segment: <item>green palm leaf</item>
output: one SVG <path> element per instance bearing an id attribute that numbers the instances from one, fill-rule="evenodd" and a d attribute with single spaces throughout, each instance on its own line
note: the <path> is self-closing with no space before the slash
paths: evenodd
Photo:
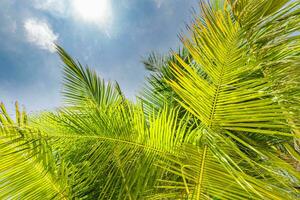
<path id="1" fill-rule="evenodd" d="M 284 140 L 289 141 L 293 136 L 290 131 L 290 127 L 286 120 L 285 111 L 277 102 L 273 100 L 270 90 L 272 86 L 269 81 L 264 75 L 261 60 L 249 53 L 248 41 L 244 40 L 243 33 L 244 29 L 231 16 L 230 10 L 224 5 L 226 10 L 211 9 L 206 5 L 202 3 L 202 18 L 196 21 L 192 29 L 193 36 L 192 40 L 184 39 L 185 46 L 191 55 L 193 60 L 204 70 L 208 77 L 205 77 L 198 73 L 197 68 L 190 65 L 177 56 L 177 60 L 181 65 L 175 63 L 171 64 L 171 68 L 176 80 L 169 80 L 169 83 L 173 89 L 179 96 L 178 102 L 187 110 L 200 120 L 203 127 L 213 140 L 220 137 L 228 136 L 233 138 L 237 136 L 241 142 L 249 148 L 248 142 L 254 137 L 261 137 L 266 149 L 274 142 Z M 272 190 L 268 192 L 252 186 L 262 184 L 256 179 L 250 180 L 247 172 L 238 170 L 238 176 L 235 171 L 239 161 L 234 161 L 232 157 L 235 154 L 231 153 L 213 154 L 218 160 L 226 173 L 230 172 L 231 178 L 240 184 L 244 184 L 244 191 L 255 193 L 253 198 L 258 198 L 281 199 L 284 192 L 282 191 L 276 194 Z M 202 188 L 208 188 L 220 193 L 213 184 L 203 185 L 203 181 L 205 173 L 205 164 L 211 152 L 227 152 L 219 145 L 205 142 L 200 145 L 201 155 L 199 156 L 201 160 L 191 166 L 198 170 L 197 176 L 194 181 L 196 183 L 193 196 L 196 199 L 202 198 L 217 197 L 217 193 L 203 192 Z M 297 192 L 293 188 L 293 183 L 283 183 L 289 193 L 294 190 L 291 200 Z M 269 170 L 272 180 L 275 181 L 275 185 L 281 183 L 280 178 L 275 178 L 276 174 Z M 238 160 L 249 159 L 247 154 L 240 152 Z M 246 161 L 251 163 L 257 165 L 255 159 L 251 158 Z M 234 148 L 234 143 L 227 146 L 223 148 Z M 276 162 L 269 157 L 269 161 L 274 164 Z M 297 174 L 292 168 L 290 173 Z M 267 185 L 268 179 L 262 179 Z M 235 153 L 240 151 L 237 147 Z M 226 157 L 233 161 L 225 160 Z M 226 192 L 228 198 L 231 195 Z M 242 199 L 242 192 L 239 191 L 240 194 Z M 283 159 L 279 163 L 284 163 Z M 247 192 L 244 197 L 247 198 Z M 213 166 L 208 166 L 209 169 Z"/>
<path id="2" fill-rule="evenodd" d="M 29 127 L 27 123 L 27 117 L 25 112 L 20 113 L 17 102 L 16 105 L 16 123 L 9 117 L 3 104 L 1 102 L 0 123 L 0 186 L 0 199 L 39 199 L 43 198 L 52 199 L 68 199 L 69 193 L 69 182 L 65 176 L 68 176 L 68 172 L 63 170 L 65 169 L 64 163 L 56 164 L 51 151 L 46 141 L 40 138 L 38 131 Z"/>
<path id="3" fill-rule="evenodd" d="M 97 76 L 96 72 L 91 70 L 88 68 L 84 68 L 80 63 L 73 60 L 61 47 L 57 46 L 57 50 L 61 58 L 64 63 L 64 81 L 63 79 L 64 88 L 62 93 L 64 96 L 65 102 L 71 105 L 80 105 L 86 103 L 87 101 L 91 101 L 95 102 L 99 105 L 107 105 L 111 103 L 121 102 L 122 98 L 118 90 L 119 86 L 117 83 L 116 85 L 109 83 L 105 84 L 103 80 Z"/>
<path id="4" fill-rule="evenodd" d="M 300 176 L 297 167 L 299 163 L 299 156 L 297 143 L 299 138 L 299 56 L 299 3 L 295 1 L 255 0 L 223 1 L 218 0 L 211 2 L 201 2 L 201 14 L 190 27 L 191 36 L 183 39 L 184 49 L 167 57 L 153 54 L 143 63 L 151 73 L 146 88 L 137 102 L 133 103 L 126 99 L 117 83 L 106 83 L 93 71 L 71 58 L 61 47 L 57 46 L 57 50 L 64 64 L 63 95 L 66 104 L 55 112 L 44 112 L 30 118 L 16 106 L 16 120 L 10 119 L 2 103 L 0 115 L 0 199 L 198 199 L 297 199 L 299 195 Z"/>
<path id="5" fill-rule="evenodd" d="M 149 124 L 145 123 L 143 111 L 139 108 L 131 107 L 130 112 L 122 106 L 120 106 L 104 109 L 97 106 L 81 108 L 81 112 L 69 110 L 64 110 L 57 114 L 47 114 L 42 121 L 47 123 L 43 124 L 39 123 L 39 126 L 45 134 L 46 137 L 53 141 L 52 146 L 66 160 L 70 162 L 78 169 L 77 176 L 76 190 L 78 197 L 85 194 L 91 198 L 108 199 L 106 198 L 122 199 L 126 198 L 135 199 L 142 196 L 145 191 L 151 189 L 151 185 L 155 184 L 155 179 L 147 179 L 150 175 L 153 177 L 160 176 L 161 172 L 155 165 L 156 160 L 164 159 L 165 154 L 171 154 L 176 147 L 181 144 L 186 130 L 188 119 L 184 118 L 178 122 L 176 117 L 177 113 L 176 111 L 163 110 L 158 116 L 150 119 Z M 95 190 L 98 186 L 102 190 Z"/>

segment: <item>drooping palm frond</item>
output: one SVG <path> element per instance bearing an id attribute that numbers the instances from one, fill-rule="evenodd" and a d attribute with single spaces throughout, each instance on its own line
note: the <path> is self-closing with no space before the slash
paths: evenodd
<path id="1" fill-rule="evenodd" d="M 151 190 L 156 181 L 155 177 L 160 176 L 162 170 L 157 168 L 154 164 L 159 160 L 163 160 L 166 154 L 171 154 L 182 142 L 184 135 L 188 128 L 187 126 L 188 118 L 183 118 L 179 123 L 176 116 L 179 113 L 175 110 L 162 110 L 159 115 L 151 118 L 146 125 L 143 110 L 132 106 L 128 113 L 128 107 L 120 106 L 112 107 L 105 110 L 95 105 L 90 106 L 80 110 L 81 111 L 63 110 L 57 114 L 47 114 L 42 121 L 47 123 L 39 124 L 39 126 L 47 136 L 53 140 L 52 147 L 66 160 L 72 163 L 78 170 L 75 178 L 77 181 L 75 189 L 77 197 L 97 198 L 104 199 L 110 198 L 117 199 L 122 199 L 126 198 L 131 199 L 141 198 L 149 190 Z"/>
<path id="2" fill-rule="evenodd" d="M 60 48 L 59 53 L 65 63 L 65 71 L 69 71 L 65 76 L 65 87 L 67 91 L 74 90 L 74 94 L 94 94 L 94 87 L 81 87 L 88 85 L 91 79 L 97 84 L 97 88 L 100 88 L 99 93 L 105 91 L 110 91 L 110 93 L 105 93 L 96 97 L 85 95 L 89 100 L 76 96 L 72 96 L 64 93 L 66 99 L 72 102 L 72 106 L 66 107 L 61 109 L 56 113 L 51 113 L 47 112 L 38 117 L 34 121 L 37 129 L 41 131 L 42 137 L 46 138 L 53 149 L 64 161 L 69 163 L 74 169 L 76 183 L 72 187 L 73 197 L 79 198 L 98 199 L 136 199 L 141 198 L 146 194 L 151 193 L 156 182 L 156 177 L 161 177 L 164 170 L 156 167 L 155 163 L 159 160 L 164 160 L 167 154 L 172 154 L 174 150 L 180 146 L 189 127 L 189 116 L 183 116 L 178 120 L 178 109 L 171 109 L 166 107 L 155 114 L 149 115 L 146 121 L 143 109 L 139 104 L 135 105 L 130 103 L 120 103 L 126 101 L 119 87 L 114 88 L 100 81 L 96 73 L 88 73 L 90 70 L 74 63 L 72 58 Z M 115 98 L 107 100 L 111 93 Z"/>
<path id="3" fill-rule="evenodd" d="M 46 141 L 40 138 L 40 133 L 36 130 L 28 126 L 27 121 L 27 116 L 25 112 L 20 113 L 17 102 L 16 105 L 16 122 L 13 121 L 7 113 L 3 104 L 1 102 L 0 108 L 0 199 L 69 199 L 69 181 L 65 177 L 69 175 L 65 168 L 65 164 L 61 162 L 59 164 L 55 161 L 51 151 Z"/>
<path id="4" fill-rule="evenodd" d="M 99 78 L 96 73 L 96 72 L 88 68 L 83 67 L 80 63 L 75 61 L 59 46 L 57 46 L 57 50 L 64 64 L 63 72 L 64 74 L 63 85 L 64 87 L 62 93 L 67 104 L 80 106 L 78 105 L 83 104 L 89 101 L 95 101 L 99 106 L 104 106 L 108 105 L 112 103 L 117 103 L 122 101 L 122 97 L 117 90 L 118 84 L 113 84 L 109 82 L 106 84 L 103 79 Z"/>

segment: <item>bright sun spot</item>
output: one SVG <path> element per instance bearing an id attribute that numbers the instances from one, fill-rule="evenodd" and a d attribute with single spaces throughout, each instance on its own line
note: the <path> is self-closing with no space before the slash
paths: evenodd
<path id="1" fill-rule="evenodd" d="M 76 12 L 83 20 L 96 23 L 101 23 L 98 25 L 105 25 L 110 23 L 112 13 L 110 0 L 75 0 L 71 1 L 73 2 L 74 9 Z"/>

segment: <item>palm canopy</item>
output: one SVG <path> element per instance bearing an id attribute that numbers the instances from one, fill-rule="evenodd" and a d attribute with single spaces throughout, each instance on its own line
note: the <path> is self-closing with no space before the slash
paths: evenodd
<path id="1" fill-rule="evenodd" d="M 16 120 L 11 120 L 2 104 L 0 118 L 0 199 L 177 199 L 296 199 L 299 195 L 298 187 L 300 178 L 297 168 L 300 159 L 297 150 L 297 142 L 299 138 L 299 82 L 300 72 L 297 67 L 299 63 L 299 2 L 256 0 L 224 1 L 217 0 L 212 3 L 202 2 L 200 15 L 190 27 L 191 37 L 182 37 L 184 49 L 167 57 L 158 57 L 153 55 L 144 63 L 152 72 L 148 85 L 137 102 L 133 103 L 126 99 L 117 83 L 106 83 L 93 71 L 72 59 L 60 46 L 56 47 L 64 65 L 64 94 L 65 106 L 53 112 L 45 112 L 29 117 L 16 106 Z"/>

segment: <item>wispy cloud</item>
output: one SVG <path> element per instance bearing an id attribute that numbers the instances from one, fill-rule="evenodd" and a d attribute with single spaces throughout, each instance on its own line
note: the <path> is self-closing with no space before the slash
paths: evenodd
<path id="1" fill-rule="evenodd" d="M 24 24 L 24 26 L 26 33 L 27 41 L 39 47 L 39 48 L 47 50 L 53 53 L 55 50 L 54 42 L 56 42 L 58 38 L 58 35 L 54 33 L 50 26 L 44 21 L 43 21 L 36 19 L 27 19 Z"/>
<path id="2" fill-rule="evenodd" d="M 58 42 L 76 58 L 98 71 L 105 80 L 115 80 L 119 82 L 126 96 L 135 97 L 136 91 L 140 90 L 144 80 L 144 76 L 148 75 L 140 61 L 142 56 L 146 57 L 149 51 L 155 50 L 161 53 L 168 52 L 169 48 L 174 49 L 180 44 L 176 35 L 190 18 L 189 8 L 197 5 L 198 0 L 181 1 L 161 0 L 100 0 L 110 3 L 109 7 L 111 14 L 102 16 L 111 27 L 107 30 L 106 26 L 102 24 L 97 20 L 87 21 L 82 18 L 85 16 L 79 16 L 78 10 L 74 9 L 75 0 L 28 0 L 24 1 L 12 0 L 0 0 L 0 92 L 0 101 L 3 100 L 13 108 L 13 103 L 16 99 L 22 104 L 26 105 L 26 110 L 37 110 L 54 107 L 60 105 L 59 90 L 60 90 L 61 74 L 60 62 L 54 53 L 48 53 L 54 51 L 53 42 Z M 81 0 L 86 3 L 95 1 L 99 4 L 98 0 Z M 105 31 L 111 35 L 111 39 L 106 38 Z M 29 46 L 36 48 L 34 52 Z M 172 11 L 173 15 L 168 14 Z"/>
<path id="3" fill-rule="evenodd" d="M 113 18 L 112 1 L 110 0 L 42 0 L 44 1 L 38 0 L 31 0 L 31 5 L 37 10 L 42 11 L 51 15 L 58 18 L 70 19 L 74 21 L 88 24 L 92 25 L 97 28 L 101 31 L 106 34 L 107 37 L 110 37 L 111 33 L 111 30 L 113 22 Z"/>
<path id="4" fill-rule="evenodd" d="M 32 0 L 34 8 L 38 9 L 39 10 L 47 11 L 56 16 L 64 16 L 65 14 L 68 1 L 69 0 L 42 0 L 44 1 L 36 0 Z"/>

